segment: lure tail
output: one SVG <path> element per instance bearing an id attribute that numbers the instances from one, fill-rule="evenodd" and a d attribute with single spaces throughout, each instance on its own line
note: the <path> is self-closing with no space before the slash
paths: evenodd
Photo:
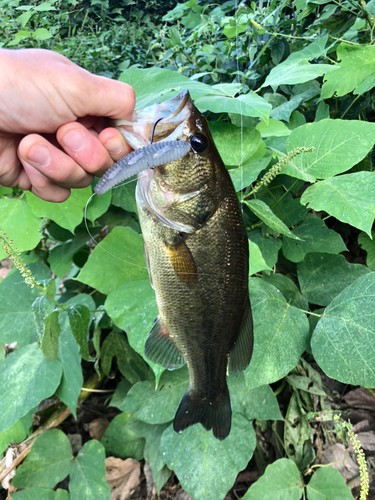
<path id="1" fill-rule="evenodd" d="M 207 431 L 212 429 L 214 437 L 220 440 L 225 439 L 229 434 L 231 426 L 231 408 L 228 388 L 225 386 L 225 391 L 216 401 L 212 402 L 192 395 L 188 389 L 182 399 L 174 419 L 173 427 L 176 432 L 180 432 L 184 430 L 188 427 L 200 422 Z"/>

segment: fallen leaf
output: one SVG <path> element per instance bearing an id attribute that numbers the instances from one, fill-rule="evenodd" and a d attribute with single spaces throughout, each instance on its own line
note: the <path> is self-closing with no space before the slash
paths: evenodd
<path id="1" fill-rule="evenodd" d="M 348 451 L 342 443 L 336 443 L 323 451 L 322 458 L 322 464 L 329 464 L 340 472 L 344 479 L 346 483 L 359 475 L 359 470 L 358 466 L 352 459 Z"/>
<path id="2" fill-rule="evenodd" d="M 89 433 L 91 438 L 100 441 L 109 425 L 109 420 L 105 418 L 98 418 L 89 423 Z"/>
<path id="3" fill-rule="evenodd" d="M 130 458 L 123 460 L 113 457 L 109 457 L 105 459 L 106 469 L 106 479 L 111 489 L 110 500 L 128 500 L 140 481 L 140 473 L 141 471 L 139 462 Z"/>

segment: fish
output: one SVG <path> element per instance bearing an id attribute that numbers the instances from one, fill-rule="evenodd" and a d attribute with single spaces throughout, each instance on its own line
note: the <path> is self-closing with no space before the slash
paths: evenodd
<path id="1" fill-rule="evenodd" d="M 227 372 L 237 373 L 243 371 L 250 363 L 253 347 L 253 322 L 248 290 L 249 258 L 248 241 L 237 196 L 228 172 L 216 148 L 205 117 L 194 105 L 188 91 L 184 90 L 177 96 L 164 102 L 136 111 L 133 122 L 116 121 L 116 125 L 134 149 L 148 147 L 152 136 L 155 143 L 166 141 L 183 141 L 191 146 L 181 158 L 142 171 L 138 176 L 136 199 L 139 218 L 144 240 L 144 251 L 151 285 L 155 292 L 159 314 L 145 344 L 144 353 L 147 359 L 170 370 L 179 368 L 186 363 L 189 375 L 189 384 L 174 417 L 173 427 L 176 432 L 181 432 L 190 426 L 199 423 L 208 431 L 212 429 L 215 438 L 222 440 L 230 434 L 232 413 L 227 380 Z"/>

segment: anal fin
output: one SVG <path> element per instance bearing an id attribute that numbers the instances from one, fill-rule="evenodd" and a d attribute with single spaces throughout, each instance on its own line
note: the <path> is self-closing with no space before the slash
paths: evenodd
<path id="1" fill-rule="evenodd" d="M 229 366 L 232 373 L 237 373 L 246 369 L 250 362 L 253 349 L 253 322 L 249 298 L 247 298 L 244 310 L 243 318 L 238 336 L 230 351 L 229 362 Z"/>
<path id="2" fill-rule="evenodd" d="M 155 321 L 155 324 L 145 344 L 144 351 L 145 356 L 151 361 L 170 370 L 176 369 L 182 367 L 185 363 L 184 357 L 177 349 L 167 329 L 158 316 Z"/>

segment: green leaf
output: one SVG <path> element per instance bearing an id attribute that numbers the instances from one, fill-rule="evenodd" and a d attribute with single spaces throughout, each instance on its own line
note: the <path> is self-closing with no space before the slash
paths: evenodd
<path id="1" fill-rule="evenodd" d="M 261 135 L 257 130 L 250 128 L 246 128 L 242 129 L 232 124 L 224 122 L 209 122 L 210 130 L 219 153 L 225 165 L 230 166 L 240 166 L 256 152 L 261 143 Z"/>
<path id="2" fill-rule="evenodd" d="M 248 94 L 242 94 L 236 98 L 223 96 L 222 95 L 216 96 L 209 95 L 197 98 L 194 103 L 197 108 L 202 111 L 210 111 L 214 113 L 235 113 L 252 117 L 258 117 L 268 123 L 269 116 L 272 106 L 267 101 L 251 90 L 250 90 Z"/>
<path id="3" fill-rule="evenodd" d="M 76 419 L 76 412 L 77 400 L 83 384 L 83 378 L 81 364 L 81 357 L 79 354 L 79 347 L 72 334 L 67 313 L 59 313 L 59 321 L 61 332 L 58 343 L 58 358 L 62 364 L 63 373 L 60 384 L 56 392 L 56 396 L 71 410 Z M 67 302 L 68 305 L 75 304 L 81 297 L 78 294 Z"/>
<path id="4" fill-rule="evenodd" d="M 80 349 L 80 354 L 82 358 L 88 361 L 92 361 L 93 360 L 89 352 L 88 345 L 88 329 L 91 321 L 89 309 L 85 305 L 81 304 L 77 304 L 75 305 L 70 305 L 67 311 L 70 325 L 71 331 Z"/>
<path id="5" fill-rule="evenodd" d="M 308 310 L 308 302 L 306 298 L 301 295 L 301 293 L 294 282 L 286 276 L 282 274 L 277 273 L 273 273 L 268 276 L 264 274 L 263 279 L 267 283 L 273 285 L 276 289 L 280 291 L 288 303 L 293 306 L 304 310 Z"/>
<path id="6" fill-rule="evenodd" d="M 272 159 L 272 155 L 264 157 L 255 159 L 244 164 L 238 168 L 234 168 L 229 171 L 230 176 L 234 186 L 236 192 L 240 191 L 247 187 L 256 180 L 259 174 L 262 170 L 266 169 Z"/>
<path id="7" fill-rule="evenodd" d="M 374 351 L 375 337 L 374 305 L 375 295 L 375 273 L 371 273 L 361 277 L 341 292 L 329 305 L 320 319 L 314 331 L 311 343 L 312 351 L 315 359 L 324 372 L 329 376 L 344 383 L 369 387 L 375 387 L 375 355 Z"/>
<path id="8" fill-rule="evenodd" d="M 321 99 L 325 99 L 331 97 L 335 94 L 337 96 L 343 96 L 353 91 L 356 94 L 361 94 L 371 89 L 374 83 L 363 88 L 358 87 L 369 78 L 374 78 L 375 70 L 375 47 L 370 45 L 352 45 L 341 43 L 337 49 L 337 58 L 339 62 L 339 69 L 334 72 L 327 74 L 322 89 Z"/>
<path id="9" fill-rule="evenodd" d="M 18 467 L 16 475 L 12 482 L 15 487 L 19 488 L 32 487 L 53 488 L 56 484 L 64 479 L 70 472 L 73 458 L 72 453 L 71 446 L 67 437 L 63 432 L 57 429 L 53 429 L 41 434 L 36 440 L 31 450 L 23 464 Z"/>
<path id="10" fill-rule="evenodd" d="M 306 316 L 300 311 L 287 303 L 281 293 L 272 286 L 260 279 L 253 278 L 249 280 L 250 299 L 254 318 L 254 350 L 251 362 L 245 373 L 246 380 L 248 388 L 257 387 L 277 381 L 288 373 L 297 363 L 300 356 L 307 347 L 309 336 L 309 325 Z"/>
<path id="11" fill-rule="evenodd" d="M 307 253 L 316 252 L 320 252 L 336 254 L 347 250 L 346 246 L 339 234 L 332 230 L 328 229 L 324 221 L 317 218 L 308 218 L 297 227 L 293 232 L 294 235 L 299 237 L 300 241 L 292 241 L 288 239 L 283 240 L 282 250 L 285 257 L 289 260 L 296 263 L 302 261 Z"/>
<path id="12" fill-rule="evenodd" d="M 343 222 L 347 223 L 364 231 L 370 236 L 371 234 L 371 229 L 375 216 L 375 201 L 374 197 L 375 187 L 375 173 L 371 172 L 362 171 L 327 179 L 322 182 L 318 182 L 312 186 L 308 187 L 301 197 L 301 203 L 317 211 L 323 210 Z"/>
<path id="13" fill-rule="evenodd" d="M 43 283 L 46 287 L 46 293 L 36 298 L 32 306 L 37 333 L 37 336 L 39 344 L 40 345 L 43 339 L 45 330 L 45 322 L 47 317 L 53 310 L 55 306 L 54 302 L 49 298 L 54 296 L 56 287 L 55 279 L 51 279 Z"/>
<path id="14" fill-rule="evenodd" d="M 28 488 L 12 494 L 12 499 L 17 500 L 70 500 L 70 495 L 66 490 L 58 489 L 55 491 L 51 489 L 37 488 Z"/>
<path id="15" fill-rule="evenodd" d="M 288 459 L 282 458 L 267 466 L 264 475 L 259 478 L 256 482 L 252 484 L 242 500 L 300 500 L 303 493 L 303 487 L 299 471 L 297 467 L 293 461 Z"/>
<path id="16" fill-rule="evenodd" d="M 101 441 L 105 447 L 107 455 L 113 455 L 122 459 L 131 458 L 142 461 L 145 442 L 143 435 L 144 431 L 149 425 L 134 418 L 127 412 L 116 416 L 111 422 L 105 433 L 105 434 Z"/>
<path id="17" fill-rule="evenodd" d="M 184 490 L 196 500 L 218 500 L 224 497 L 233 484 L 238 473 L 246 467 L 252 456 L 256 443 L 255 434 L 251 423 L 239 414 L 233 414 L 231 432 L 225 440 L 220 441 L 213 437 L 212 432 L 208 432 L 199 424 L 190 427 L 180 434 L 174 432 L 172 426 L 168 427 L 162 435 L 160 448 L 169 468 L 175 472 Z"/>
<path id="18" fill-rule="evenodd" d="M 352 500 L 353 498 L 350 488 L 346 484 L 340 472 L 332 467 L 321 467 L 323 468 L 318 468 L 307 485 L 306 490 L 308 500 L 323 500 L 327 499 L 332 500 Z"/>
<path id="19" fill-rule="evenodd" d="M 137 182 L 136 176 L 132 182 L 128 181 L 126 184 L 117 186 L 112 190 L 112 204 L 116 206 L 120 207 L 129 212 L 137 213 L 137 210 L 135 194 L 135 190 Z"/>
<path id="20" fill-rule="evenodd" d="M 263 236 L 260 230 L 256 229 L 248 233 L 249 241 L 252 241 L 260 250 L 263 258 L 269 268 L 271 270 L 277 261 L 279 249 L 281 248 L 282 243 L 280 239 L 268 236 Z"/>
<path id="21" fill-rule="evenodd" d="M 291 114 L 299 107 L 301 103 L 308 101 L 316 96 L 320 94 L 320 90 L 319 83 L 317 87 L 313 86 L 314 81 L 308 83 L 312 87 L 300 93 L 292 94 L 289 100 L 280 104 L 271 111 L 270 116 L 275 119 L 282 120 L 286 122 L 290 121 Z M 296 85 L 295 89 L 298 87 Z"/>
<path id="22" fill-rule="evenodd" d="M 372 231 L 371 233 L 372 237 L 372 240 L 367 234 L 363 233 L 360 233 L 358 237 L 358 243 L 367 253 L 367 255 L 366 264 L 370 270 L 375 271 L 375 231 Z"/>
<path id="23" fill-rule="evenodd" d="M 121 373 L 127 380 L 133 384 L 139 381 L 147 379 L 148 371 L 148 367 L 139 354 L 138 354 L 131 348 L 123 334 L 115 331 L 112 331 L 106 338 L 103 343 L 101 350 L 101 366 L 105 374 L 109 377 L 114 356 L 117 360 L 117 365 Z"/>
<path id="24" fill-rule="evenodd" d="M 118 327 L 126 331 L 130 346 L 144 358 L 144 346 L 148 336 L 153 326 L 155 319 L 158 315 L 158 309 L 156 303 L 154 290 L 150 286 L 149 280 L 143 280 L 127 284 L 110 293 L 105 303 L 105 308 L 107 313 Z M 163 368 L 146 360 L 153 370 L 157 378 L 163 372 Z"/>
<path id="25" fill-rule="evenodd" d="M 18 270 L 8 274 L 0 283 L 0 342 L 6 343 L 17 342 L 23 345 L 37 334 L 32 305 L 41 294 L 40 290 L 25 283 L 23 278 Z M 42 264 L 31 264 L 28 266 L 36 280 L 42 280 L 50 278 L 50 273 L 48 268 Z"/>
<path id="26" fill-rule="evenodd" d="M 371 150 L 375 141 L 375 124 L 363 121 L 351 120 L 335 120 L 325 119 L 298 127 L 293 130 L 287 141 L 287 152 L 299 147 L 314 147 L 314 151 L 299 155 L 292 161 L 298 170 L 292 169 L 288 166 L 283 170 L 287 174 L 299 178 L 303 178 L 298 171 L 320 179 L 325 179 L 346 171 L 362 160 Z"/>
<path id="27" fill-rule="evenodd" d="M 256 126 L 256 130 L 260 132 L 262 138 L 275 137 L 282 137 L 290 135 L 291 131 L 283 122 L 276 119 L 270 118 L 268 124 L 266 122 L 262 121 Z"/>
<path id="28" fill-rule="evenodd" d="M 95 440 L 92 440 L 85 443 L 85 444 L 78 454 L 71 470 L 69 486 L 71 500 L 91 500 L 95 498 L 95 500 L 108 500 L 110 496 L 110 488 L 105 477 L 105 451 L 102 444 Z"/>
<path id="29" fill-rule="evenodd" d="M 53 37 L 53 35 L 45 28 L 37 28 L 33 33 L 33 38 L 34 38 L 41 41 L 49 39 Z"/>
<path id="30" fill-rule="evenodd" d="M 332 255 L 320 253 L 310 253 L 297 267 L 298 278 L 302 295 L 311 303 L 317 305 L 326 306 L 343 290 L 358 278 L 371 272 L 365 266 L 358 264 L 349 264 L 344 257 L 340 255 Z"/>
<path id="31" fill-rule="evenodd" d="M 158 493 L 159 495 L 161 489 L 171 475 L 171 471 L 165 466 L 165 462 L 160 447 L 161 438 L 163 433 L 168 426 L 168 424 L 164 424 L 160 425 L 150 425 L 143 433 L 146 440 L 144 451 L 144 457 L 151 467 L 153 479 Z"/>
<path id="32" fill-rule="evenodd" d="M 62 227 L 69 230 L 73 233 L 75 228 L 82 222 L 84 214 L 84 209 L 89 198 L 92 193 L 91 186 L 83 189 L 72 189 L 70 197 L 65 201 L 61 203 L 48 202 L 41 199 L 30 192 L 26 192 L 26 199 L 34 214 L 39 217 L 46 217 L 52 220 Z"/>
<path id="33" fill-rule="evenodd" d="M 107 294 L 124 284 L 140 280 L 145 280 L 148 276 L 143 255 L 143 238 L 128 227 L 116 227 L 94 250 L 87 261 L 77 279 L 82 282 L 100 291 L 105 294 Z"/>
<path id="34" fill-rule="evenodd" d="M 271 270 L 265 261 L 260 249 L 259 248 L 256 243 L 255 243 L 249 239 L 248 241 L 249 247 L 249 276 L 250 276 L 264 270 L 264 271 Z"/>
<path id="35" fill-rule="evenodd" d="M 138 407 L 134 414 L 137 419 L 150 424 L 161 424 L 169 422 L 173 419 L 183 396 L 189 384 L 189 379 L 186 366 L 181 369 L 173 371 L 165 371 L 161 377 L 158 389 L 150 391 L 146 385 L 143 389 L 141 398 L 137 393 L 136 386 L 130 390 L 128 394 L 120 408 L 125 411 Z"/>
<path id="36" fill-rule="evenodd" d="M 58 342 L 61 331 L 59 323 L 59 311 L 55 310 L 46 317 L 45 324 L 45 329 L 41 347 L 43 354 L 49 359 L 53 360 L 57 359 L 58 353 Z"/>
<path id="37" fill-rule="evenodd" d="M 257 419 L 258 420 L 282 420 L 283 418 L 280 412 L 277 400 L 270 386 L 266 385 L 250 389 L 247 388 L 246 380 L 244 374 L 240 373 L 241 374 L 231 374 L 228 380 L 232 411 L 240 414 L 249 420 Z"/>
<path id="38" fill-rule="evenodd" d="M 0 229 L 4 230 L 10 240 L 13 241 L 13 246 L 21 252 L 34 249 L 38 244 L 42 235 L 39 231 L 40 219 L 34 215 L 29 205 L 23 199 L 17 198 L 10 198 L 8 199 L 0 199 Z M 0 246 L 0 260 L 5 258 L 7 255 L 4 250 Z"/>
<path id="39" fill-rule="evenodd" d="M 110 203 L 111 205 L 112 192 L 111 190 L 105 193 L 105 194 L 100 196 L 96 195 L 92 197 L 92 198 L 87 206 L 86 213 L 86 218 L 92 222 L 92 224 L 95 224 L 95 221 L 108 210 Z"/>
<path id="40" fill-rule="evenodd" d="M 256 216 L 266 224 L 273 230 L 279 233 L 287 236 L 292 239 L 299 240 L 300 238 L 293 232 L 279 219 L 265 203 L 260 200 L 249 200 L 244 202 Z"/>
<path id="41" fill-rule="evenodd" d="M 18 420 L 9 428 L 0 433 L 0 453 L 3 453 L 8 447 L 12 443 L 21 443 L 28 435 L 30 429 L 32 425 L 32 414 L 34 413 L 34 409 L 31 409 L 25 416 Z"/>
<path id="42" fill-rule="evenodd" d="M 0 406 L 2 409 L 2 416 L 0 422 L 0 432 L 12 426 L 17 420 L 25 415 L 43 400 L 53 395 L 60 381 L 62 370 L 59 360 L 52 361 L 44 357 L 42 352 L 35 342 L 15 351 L 8 355 L 4 361 L 0 364 L 0 378 L 3 389 L 0 393 Z"/>

